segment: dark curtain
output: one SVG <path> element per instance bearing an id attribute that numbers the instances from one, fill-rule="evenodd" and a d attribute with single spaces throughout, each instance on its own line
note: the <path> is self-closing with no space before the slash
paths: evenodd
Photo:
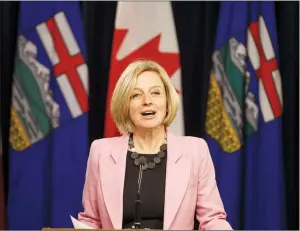
<path id="1" fill-rule="evenodd" d="M 18 14 L 18 10 L 19 2 L 0 2 L 0 67 L 0 78 L 1 86 L 0 84 L 1 104 L 1 122 L 3 151 L 5 183 L 5 188 L 8 189 L 8 165 L 9 161 L 8 156 L 8 148 L 9 118 L 10 114 L 11 92 L 11 88 L 13 68 L 13 64 L 16 41 L 17 36 Z M 7 199 L 7 191 L 5 194 Z"/>
<path id="2" fill-rule="evenodd" d="M 108 83 L 109 70 L 110 66 L 111 50 L 113 39 L 114 24 L 117 2 L 83 2 L 82 5 L 83 17 L 87 48 L 87 63 L 89 68 L 90 84 L 90 88 L 89 103 L 90 107 L 89 120 L 89 124 L 90 142 L 97 138 L 102 138 L 104 134 L 104 122 L 106 106 L 106 95 Z"/>
<path id="3" fill-rule="evenodd" d="M 0 138 L 2 139 L 0 142 L 2 145 L 2 156 L 0 156 L 0 172 L 1 170 L 0 177 L 4 174 L 4 182 L 1 181 L 0 194 L 5 201 L 7 201 L 8 195 L 7 191 L 8 185 L 8 165 L 9 161 L 7 152 L 8 148 L 9 117 L 11 97 L 11 83 L 13 68 L 14 51 L 16 42 L 17 26 L 18 16 L 17 18 L 18 10 L 18 2 L 0 2 L 0 95 L 0 108 L 1 134 Z M 0 229 L 6 229 L 6 214 L 5 209 L 7 208 L 6 203 L 3 205 L 1 200 L 0 211 Z"/>
<path id="4" fill-rule="evenodd" d="M 209 73 L 211 68 L 211 60 L 218 19 L 219 2 L 172 2 L 181 58 L 186 134 L 199 137 L 204 137 L 204 125 Z M 279 62 L 283 87 L 284 104 L 283 127 L 286 187 L 288 229 L 299 229 L 299 225 L 298 172 L 299 165 L 298 138 L 299 117 L 298 110 L 299 74 L 298 41 L 299 25 L 298 12 L 299 2 L 275 2 L 279 47 Z M 117 2 L 81 2 L 88 55 L 87 60 L 90 78 L 90 102 L 89 124 L 90 142 L 97 138 L 102 138 L 104 133 L 104 123 L 106 98 L 112 41 Z M 1 114 L 6 182 L 6 187 L 8 183 L 7 169 L 9 165 L 8 150 L 9 117 L 10 107 L 11 81 L 16 40 L 18 8 L 18 2 L 0 2 L 0 33 L 1 99 Z"/>
<path id="5" fill-rule="evenodd" d="M 182 72 L 183 103 L 184 105 L 185 129 L 187 135 L 202 137 L 204 136 L 204 131 L 206 102 L 209 84 L 208 86 L 208 82 L 212 64 L 212 59 L 211 59 L 214 46 L 214 40 L 218 19 L 219 2 L 191 2 L 187 3 L 179 2 L 173 2 L 173 10 L 181 58 Z"/>
<path id="6" fill-rule="evenodd" d="M 287 202 L 287 220 L 289 229 L 299 229 L 299 151 L 298 147 L 299 137 L 299 75 L 299 2 L 276 2 L 276 13 L 278 29 L 279 57 L 279 67 L 281 74 L 283 89 L 283 103 L 284 107 L 283 120 L 283 146 L 285 161 L 285 171 Z"/>

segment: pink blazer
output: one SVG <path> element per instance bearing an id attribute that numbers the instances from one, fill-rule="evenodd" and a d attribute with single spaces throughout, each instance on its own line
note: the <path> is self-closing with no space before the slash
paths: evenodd
<path id="1" fill-rule="evenodd" d="M 213 163 L 206 142 L 201 138 L 182 136 L 176 136 L 168 131 L 167 138 L 168 143 L 166 181 L 165 196 L 164 219 L 163 230 L 193 230 L 195 213 L 200 224 L 198 229 L 205 230 L 228 230 L 232 229 L 230 225 L 226 220 L 226 213 L 223 206 L 216 183 Z M 126 157 L 129 135 L 124 135 L 120 137 L 106 138 L 97 140 L 92 143 L 86 173 L 86 179 L 83 192 L 83 201 L 84 211 L 78 214 L 78 220 L 94 228 L 109 229 L 122 229 L 123 197 L 123 190 L 126 162 Z"/>

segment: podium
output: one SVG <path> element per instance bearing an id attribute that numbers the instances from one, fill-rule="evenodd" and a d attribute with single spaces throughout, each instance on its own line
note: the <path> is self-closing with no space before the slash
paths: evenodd
<path id="1" fill-rule="evenodd" d="M 91 229 L 77 228 L 78 229 L 72 228 L 56 228 L 44 227 L 46 228 L 42 228 L 42 230 L 54 230 L 58 231 L 73 230 L 89 230 Z M 112 230 L 116 231 L 118 230 L 122 231 L 120 230 L 144 230 L 142 231 L 149 230 L 161 231 L 163 230 L 151 229 L 93 229 L 96 230 L 108 230 L 106 231 Z"/>
<path id="2" fill-rule="evenodd" d="M 139 229 L 130 228 L 122 229 L 96 229 L 89 226 L 79 221 L 75 218 L 71 216 L 70 216 L 72 223 L 74 227 L 75 228 L 56 228 L 46 227 L 41 229 L 44 230 L 54 230 L 58 231 L 71 230 L 155 230 L 157 231 L 162 229 L 150 229 L 146 228 L 142 229 L 143 228 Z"/>

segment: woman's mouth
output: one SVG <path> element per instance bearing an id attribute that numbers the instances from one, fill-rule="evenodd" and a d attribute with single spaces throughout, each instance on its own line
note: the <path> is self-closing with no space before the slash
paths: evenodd
<path id="1" fill-rule="evenodd" d="M 141 113 L 143 117 L 151 117 L 155 115 L 157 113 L 154 111 L 148 110 L 150 111 L 145 111 Z"/>

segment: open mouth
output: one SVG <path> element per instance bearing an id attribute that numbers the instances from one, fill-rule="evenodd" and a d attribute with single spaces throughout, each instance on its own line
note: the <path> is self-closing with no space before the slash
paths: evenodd
<path id="1" fill-rule="evenodd" d="M 156 112 L 154 111 L 147 111 L 140 113 L 144 116 L 152 116 L 156 114 Z"/>

